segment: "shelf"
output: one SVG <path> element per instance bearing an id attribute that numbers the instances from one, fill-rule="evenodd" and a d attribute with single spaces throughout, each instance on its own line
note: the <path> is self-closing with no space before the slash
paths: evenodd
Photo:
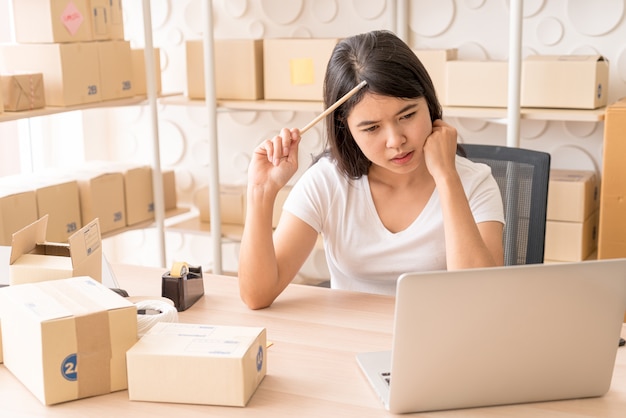
<path id="1" fill-rule="evenodd" d="M 102 108 L 117 107 L 132 106 L 142 104 L 147 101 L 147 97 L 143 95 L 126 98 L 113 100 L 109 100 L 71 106 L 47 106 L 43 108 L 26 111 L 6 112 L 0 114 L 0 123 L 3 122 L 57 114 L 62 113 L 80 110 L 85 110 Z M 159 98 L 163 98 L 171 96 L 179 96 L 181 93 L 166 93 L 158 95 Z"/>
<path id="2" fill-rule="evenodd" d="M 103 239 L 115 236 L 128 231 L 143 229 L 149 228 L 155 226 L 155 222 L 152 218 L 152 220 L 143 221 L 132 225 L 116 229 L 102 234 L 101 238 Z M 190 208 L 186 207 L 178 207 L 178 208 L 169 210 L 165 212 L 165 219 L 172 219 L 174 218 L 190 212 Z"/>
<path id="3" fill-rule="evenodd" d="M 266 100 L 221 100 L 217 99 L 217 111 L 304 111 L 319 112 L 323 111 L 323 103 L 316 101 L 288 101 Z M 605 107 L 589 110 L 583 109 L 560 109 L 538 108 L 521 108 L 521 119 L 528 120 L 597 122 L 604 121 Z M 456 106 L 443 106 L 443 116 L 482 119 L 494 119 L 506 122 L 507 116 L 507 108 Z M 183 95 L 173 95 L 159 100 L 161 104 L 167 105 L 190 106 L 206 106 L 205 100 L 191 99 Z"/>
<path id="4" fill-rule="evenodd" d="M 167 230 L 172 232 L 193 233 L 201 235 L 209 235 L 211 232 L 210 223 L 201 221 L 198 215 L 195 216 L 167 226 Z M 222 237 L 235 242 L 239 242 L 243 234 L 243 225 L 236 225 L 222 224 L 221 227 Z"/>

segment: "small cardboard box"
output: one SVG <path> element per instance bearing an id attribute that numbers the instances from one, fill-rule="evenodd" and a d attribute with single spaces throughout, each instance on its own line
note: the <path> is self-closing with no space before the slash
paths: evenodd
<path id="1" fill-rule="evenodd" d="M 135 95 L 146 95 L 147 93 L 146 71 L 145 60 L 145 53 L 144 49 L 131 49 L 131 57 L 133 77 L 133 87 Z M 160 48 L 154 48 L 154 60 L 156 80 L 156 92 L 161 94 L 162 88 L 161 73 Z"/>
<path id="2" fill-rule="evenodd" d="M 290 38 L 263 39 L 263 52 L 264 98 L 268 100 L 298 100 L 323 101 L 323 83 L 327 65 L 334 49 L 340 39 L 336 38 L 306 39 Z"/>
<path id="3" fill-rule="evenodd" d="M 596 175 L 594 171 L 552 169 L 550 173 L 549 189 L 547 205 L 547 220 L 565 221 L 572 222 L 584 222 L 599 206 L 599 183 Z"/>
<path id="4" fill-rule="evenodd" d="M 101 91 L 98 52 L 98 46 L 96 42 L 80 42 L 76 43 L 26 44 L 13 44 L 0 46 L 0 71 L 12 73 L 20 72 L 43 73 L 45 102 L 48 106 L 68 106 L 98 102 L 102 100 Z"/>
<path id="5" fill-rule="evenodd" d="M 7 111 L 18 111 L 38 109 L 46 106 L 45 98 L 43 76 L 41 73 L 34 73 L 28 74 L 24 73 L 22 74 L 14 74 L 0 75 L 0 91 L 3 97 L 0 102 L 4 101 L 4 109 Z"/>
<path id="6" fill-rule="evenodd" d="M 14 28 L 16 43 L 67 43 L 93 40 L 92 31 L 92 21 L 88 0 L 21 0 L 13 2 Z"/>
<path id="7" fill-rule="evenodd" d="M 598 211 L 595 211 L 583 222 L 546 221 L 545 245 L 544 258 L 549 260 L 564 261 L 584 261 L 597 247 L 598 215 Z"/>
<path id="8" fill-rule="evenodd" d="M 134 96 L 133 81 L 133 75 L 130 42 L 122 40 L 111 40 L 95 42 L 98 47 L 100 77 L 101 93 L 102 100 L 110 100 Z"/>
<path id="9" fill-rule="evenodd" d="M 263 99 L 263 41 L 259 39 L 214 39 L 215 76 L 216 99 L 251 100 Z M 191 99 L 205 99 L 204 63 L 203 44 L 202 40 L 191 40 L 186 42 L 187 95 Z"/>
<path id="10" fill-rule="evenodd" d="M 547 56 L 533 55 L 523 60 L 522 65 L 521 94 L 521 107 L 566 108 L 593 109 L 606 105 L 608 96 L 609 66 L 608 60 L 599 55 L 551 55 Z"/>
<path id="11" fill-rule="evenodd" d="M 447 82 L 446 78 L 447 66 L 448 61 L 455 60 L 457 59 L 458 51 L 457 49 L 423 49 L 414 51 L 418 58 L 422 63 L 431 77 L 438 99 L 442 105 L 446 105 L 447 95 Z"/>
<path id="12" fill-rule="evenodd" d="M 102 171 L 122 173 L 124 182 L 124 196 L 126 225 L 131 226 L 145 221 L 154 220 L 155 216 L 154 209 L 154 199 L 152 169 L 151 165 L 129 163 L 101 162 L 92 162 L 91 167 L 99 167 Z"/>
<path id="13" fill-rule="evenodd" d="M 5 287 L 0 290 L 0 313 L 5 366 L 45 405 L 50 405 L 127 389 L 126 362 L 125 353 L 137 340 L 137 311 L 135 305 L 91 278 L 82 276 L 67 279 Z"/>
<path id="14" fill-rule="evenodd" d="M 626 165 L 623 160 L 626 153 L 626 142 L 623 137 L 626 130 L 626 97 L 608 106 L 605 115 L 602 166 L 602 174 L 600 201 L 600 210 L 598 248 L 598 258 L 601 259 L 626 257 L 626 207 Z"/>
<path id="15" fill-rule="evenodd" d="M 508 95 L 508 61 L 485 61 L 453 60 L 447 62 L 447 85 L 445 105 L 452 106 L 493 107 L 506 107 Z"/>
<path id="16" fill-rule="evenodd" d="M 266 328 L 223 326 L 162 322 L 154 325 L 127 353 L 128 381 L 129 400 L 233 406 L 245 406 L 266 374 L 267 363 L 266 336 Z"/>
<path id="17" fill-rule="evenodd" d="M 126 226 L 125 192 L 124 185 L 124 175 L 120 172 L 109 172 L 93 168 L 91 169 L 87 168 L 74 172 L 79 186 L 79 193 L 81 204 L 81 218 L 84 224 L 94 219 L 99 219 L 101 233 L 104 234 Z"/>
<path id="18" fill-rule="evenodd" d="M 9 274 L 9 281 L 11 285 L 63 279 L 78 276 L 89 276 L 98 281 L 102 282 L 102 252 L 101 237 L 97 218 L 93 220 L 69 237 L 68 243 L 58 243 L 45 240 L 48 217 L 46 215 L 30 225 L 15 233 L 13 237 L 10 259 Z"/>
<path id="19" fill-rule="evenodd" d="M 41 181 L 33 186 L 36 193 L 38 219 L 48 215 L 48 222 L 46 238 L 53 242 L 67 242 L 70 236 L 80 229 L 82 226 L 79 189 L 77 182 L 74 180 L 64 180 L 45 182 Z"/>
<path id="20" fill-rule="evenodd" d="M 12 238 L 13 233 L 34 222 L 38 219 L 37 210 L 36 194 L 34 190 L 30 189 L 18 188 L 17 189 L 8 187 L 0 186 L 0 245 L 11 246 Z"/>
<path id="21" fill-rule="evenodd" d="M 163 169 L 162 172 L 163 183 L 164 201 L 164 208 L 166 211 L 176 209 L 178 205 L 177 193 L 176 188 L 176 182 L 175 171 L 172 169 Z"/>
<path id="22" fill-rule="evenodd" d="M 237 225 L 243 225 L 245 220 L 247 200 L 246 195 L 247 185 L 222 184 L 220 187 L 220 215 L 222 224 Z M 196 194 L 196 204 L 199 210 L 199 214 L 201 222 L 210 222 L 210 204 L 209 189 L 205 187 Z"/>

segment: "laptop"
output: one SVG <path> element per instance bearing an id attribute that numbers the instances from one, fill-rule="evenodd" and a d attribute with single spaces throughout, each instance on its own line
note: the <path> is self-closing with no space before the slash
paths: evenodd
<path id="1" fill-rule="evenodd" d="M 538 264 L 443 272 L 406 273 L 400 276 L 397 286 L 392 351 L 357 353 L 357 362 L 388 410 L 396 414 L 602 396 L 609 390 L 626 309 L 626 258 L 572 263 Z"/>

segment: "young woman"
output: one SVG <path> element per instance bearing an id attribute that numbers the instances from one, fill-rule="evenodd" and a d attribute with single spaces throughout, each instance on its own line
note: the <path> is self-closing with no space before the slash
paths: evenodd
<path id="1" fill-rule="evenodd" d="M 344 39 L 336 47 L 328 63 L 324 84 L 324 103 L 328 107 L 364 80 L 367 84 L 325 119 L 328 149 L 298 180 L 289 194 L 276 230 L 272 231 L 272 216 L 275 197 L 298 169 L 298 148 L 301 138 L 299 130 L 283 128 L 279 135 L 265 141 L 256 148 L 249 167 L 246 222 L 240 248 L 239 283 L 242 300 L 253 310 L 269 306 L 293 279 L 313 249 L 318 235 L 322 234 L 333 288 L 394 295 L 398 276 L 403 272 L 495 266 L 503 264 L 502 234 L 504 221 L 501 195 L 488 167 L 457 156 L 457 131 L 442 120 L 442 111 L 428 73 L 409 46 L 389 31 L 374 31 Z"/>

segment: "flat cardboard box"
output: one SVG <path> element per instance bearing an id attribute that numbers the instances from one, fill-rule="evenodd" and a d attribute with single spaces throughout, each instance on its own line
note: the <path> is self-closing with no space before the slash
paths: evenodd
<path id="1" fill-rule="evenodd" d="M 84 224 L 97 218 L 99 219 L 101 234 L 105 234 L 127 226 L 126 217 L 124 183 L 124 175 L 120 172 L 110 172 L 94 168 L 86 168 L 75 171 L 75 174 L 79 187 L 81 206 L 81 218 Z"/>
<path id="2" fill-rule="evenodd" d="M 447 62 L 447 93 L 445 103 L 449 106 L 492 107 L 507 107 L 508 89 L 508 61 L 485 61 L 453 60 Z"/>
<path id="3" fill-rule="evenodd" d="M 263 41 L 259 39 L 214 39 L 215 78 L 216 99 L 243 100 L 257 100 L 263 98 Z M 192 99 L 205 99 L 204 61 L 203 46 L 202 40 L 188 40 L 186 44 L 187 96 Z"/>
<path id="4" fill-rule="evenodd" d="M 39 73 L 23 73 L 21 74 L 10 74 L 0 75 L 0 90 L 2 98 L 0 102 L 4 101 L 4 109 L 7 111 L 18 111 L 38 109 L 46 106 L 44 89 L 43 74 Z"/>
<path id="5" fill-rule="evenodd" d="M 596 211 L 599 207 L 600 187 L 598 179 L 594 171 L 579 170 L 568 170 L 554 169 L 550 171 L 549 188 L 547 206 L 547 220 L 575 222 L 584 222 L 592 212 Z"/>
<path id="6" fill-rule="evenodd" d="M 323 83 L 327 65 L 334 49 L 340 39 L 336 38 L 301 38 L 263 39 L 263 51 L 264 99 L 269 100 L 290 100 L 323 101 Z"/>
<path id="7" fill-rule="evenodd" d="M 0 313 L 5 367 L 44 404 L 49 405 L 124 390 L 128 387 L 125 352 L 137 341 L 137 313 L 135 305 L 91 278 L 83 276 L 72 278 L 0 288 Z"/>
<path id="8" fill-rule="evenodd" d="M 98 219 L 93 220 L 69 237 L 67 243 L 59 243 L 46 240 L 46 232 L 48 217 L 46 215 L 13 235 L 9 265 L 9 283 L 13 285 L 62 279 L 79 276 L 89 276 L 98 281 L 102 282 L 102 245 Z"/>
<path id="9" fill-rule="evenodd" d="M 544 256 L 545 259 L 560 261 L 582 261 L 588 258 L 597 248 L 598 226 L 598 211 L 595 211 L 583 222 L 546 221 L 545 245 Z"/>
<path id="10" fill-rule="evenodd" d="M 606 105 L 609 92 L 609 61 L 600 55 L 533 55 L 524 59 L 522 63 L 521 96 L 521 107 L 557 108 L 594 109 Z"/>
<path id="11" fill-rule="evenodd" d="M 458 49 L 421 49 L 419 50 L 413 50 L 426 69 L 434 85 L 436 93 L 441 105 L 446 105 L 447 95 L 447 82 L 446 78 L 447 66 L 448 61 L 456 60 L 458 55 Z"/>
<path id="12" fill-rule="evenodd" d="M 626 153 L 626 142 L 624 138 L 626 130 L 626 97 L 608 106 L 605 114 L 602 168 L 603 177 L 601 183 L 599 232 L 598 243 L 598 258 L 601 259 L 626 257 L 626 165 L 623 160 Z"/>
<path id="13" fill-rule="evenodd" d="M 11 246 L 12 238 L 13 233 L 34 222 L 38 219 L 37 212 L 36 194 L 34 190 L 21 188 L 13 188 L 0 186 L 0 245 Z"/>
<path id="14" fill-rule="evenodd" d="M 78 42 L 74 43 L 26 44 L 9 44 L 0 46 L 0 71 L 9 73 L 22 72 L 42 73 L 44 81 L 44 93 L 47 106 L 68 106 L 98 102 L 102 100 L 100 78 L 98 51 L 98 46 L 96 42 Z"/>
<path id="15" fill-rule="evenodd" d="M 133 77 L 133 87 L 135 95 L 147 95 L 146 69 L 145 62 L 145 49 L 133 48 L 131 51 L 131 58 Z M 161 73 L 160 48 L 154 48 L 154 59 L 156 82 L 156 92 L 161 94 L 162 88 Z"/>
<path id="16" fill-rule="evenodd" d="M 19 0 L 13 2 L 13 18 L 16 43 L 64 43 L 88 41 L 93 40 L 92 31 L 92 21 L 88 0 Z"/>
<path id="17" fill-rule="evenodd" d="M 129 41 L 119 40 L 110 40 L 108 41 L 95 42 L 98 48 L 101 94 L 102 100 L 111 100 L 135 96 L 133 85 L 133 74 L 130 43 Z"/>
<path id="18" fill-rule="evenodd" d="M 267 364 L 266 333 L 265 328 L 159 322 L 155 324 L 127 353 L 128 381 L 129 400 L 231 406 L 245 406 L 266 374 Z"/>

